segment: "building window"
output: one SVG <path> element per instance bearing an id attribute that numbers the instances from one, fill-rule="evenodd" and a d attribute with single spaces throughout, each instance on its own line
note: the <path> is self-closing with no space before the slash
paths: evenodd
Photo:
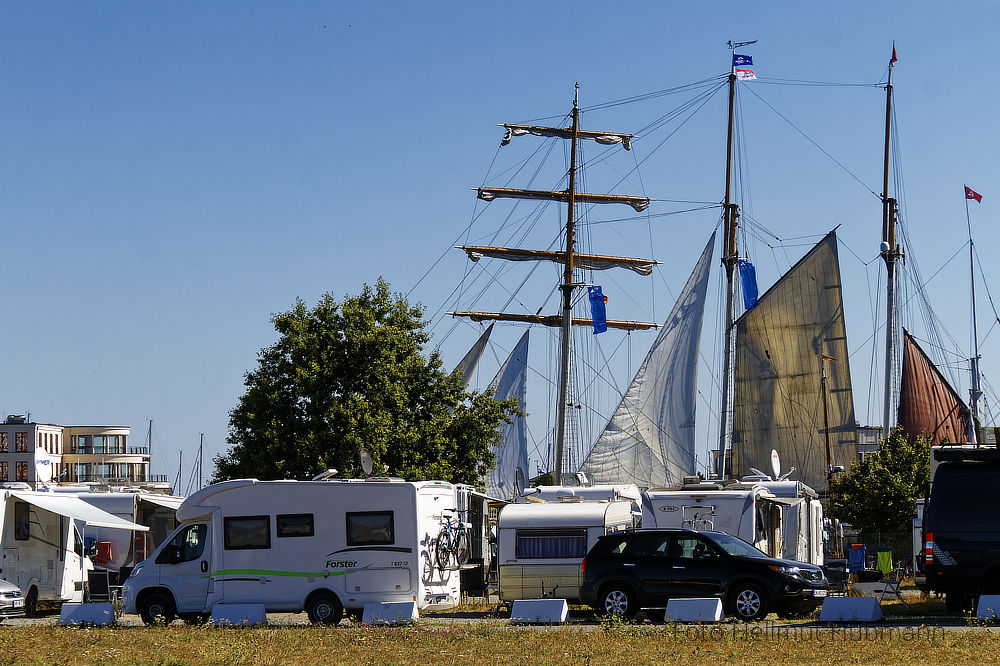
<path id="1" fill-rule="evenodd" d="M 15 452 L 22 453 L 28 451 L 28 447 L 27 443 L 28 439 L 28 432 L 15 432 Z"/>
<path id="2" fill-rule="evenodd" d="M 8 453 L 8 432 L 0 432 L 0 453 Z"/>
<path id="3" fill-rule="evenodd" d="M 364 512 L 348 513 L 346 517 L 347 523 L 347 546 L 376 545 L 394 544 L 394 515 L 392 511 L 383 512 Z"/>
<path id="4" fill-rule="evenodd" d="M 28 461 L 15 461 L 15 481 L 28 481 Z"/>
<path id="5" fill-rule="evenodd" d="M 8 461 L 0 461 L 0 482 L 8 481 L 9 480 L 8 476 L 9 472 Z"/>

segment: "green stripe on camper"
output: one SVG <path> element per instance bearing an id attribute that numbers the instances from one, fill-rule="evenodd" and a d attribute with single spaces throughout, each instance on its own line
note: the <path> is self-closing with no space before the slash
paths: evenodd
<path id="1" fill-rule="evenodd" d="M 317 572 L 283 571 L 275 570 L 239 569 L 230 569 L 211 572 L 201 577 L 206 578 L 221 576 L 244 575 L 255 575 L 259 576 L 268 575 L 288 577 L 325 577 L 345 575 L 366 569 L 373 565 L 369 564 L 361 568 L 344 570 Z"/>

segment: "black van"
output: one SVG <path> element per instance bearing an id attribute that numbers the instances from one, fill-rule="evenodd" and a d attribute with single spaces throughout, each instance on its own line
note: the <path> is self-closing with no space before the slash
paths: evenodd
<path id="1" fill-rule="evenodd" d="M 942 447 L 933 453 L 938 462 L 923 519 L 925 585 L 928 590 L 946 593 L 946 604 L 951 611 L 970 608 L 980 594 L 1000 594 L 1000 453 L 995 449 L 975 449 Z"/>

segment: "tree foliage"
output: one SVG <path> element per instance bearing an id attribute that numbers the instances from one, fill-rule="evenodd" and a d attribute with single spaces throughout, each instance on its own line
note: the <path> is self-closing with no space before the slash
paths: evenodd
<path id="1" fill-rule="evenodd" d="M 518 412 L 515 399 L 499 402 L 489 395 L 465 392 L 459 377 L 444 372 L 437 350 L 425 358 L 422 352 L 428 341 L 420 307 L 410 306 L 401 294 L 391 295 L 388 284 L 380 278 L 373 288 L 366 284 L 357 296 L 346 296 L 340 304 L 328 293 L 311 310 L 300 298 L 290 311 L 271 316 L 279 340 L 258 353 L 258 367 L 244 376 L 246 390 L 230 414 L 227 452 L 214 458 L 216 480 L 256 477 L 262 479 L 306 479 L 333 467 L 344 477 L 362 476 L 359 453 L 362 446 L 371 453 L 376 476 L 387 466 L 389 474 L 412 480 L 439 479 L 478 485 L 495 462 L 491 448 L 500 442 L 500 425 Z"/>
<path id="2" fill-rule="evenodd" d="M 887 440 L 883 441 L 875 454 L 870 455 L 833 481 L 833 515 L 857 528 L 865 535 L 909 530 L 914 513 L 916 500 L 927 496 L 929 485 L 929 461 L 930 443 L 922 435 L 911 440 L 897 427 Z"/>

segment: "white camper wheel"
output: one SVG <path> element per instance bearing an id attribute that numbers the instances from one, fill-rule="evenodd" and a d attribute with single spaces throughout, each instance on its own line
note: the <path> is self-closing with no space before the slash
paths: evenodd
<path id="1" fill-rule="evenodd" d="M 175 612 L 172 600 L 168 594 L 160 592 L 153 592 L 144 597 L 138 605 L 137 609 L 144 624 L 151 625 L 162 623 L 169 624 L 175 619 Z"/>
<path id="2" fill-rule="evenodd" d="M 313 624 L 334 625 L 340 622 L 343 615 L 343 607 L 340 601 L 332 592 L 324 591 L 314 593 L 307 601 L 306 608 L 309 619 Z"/>

